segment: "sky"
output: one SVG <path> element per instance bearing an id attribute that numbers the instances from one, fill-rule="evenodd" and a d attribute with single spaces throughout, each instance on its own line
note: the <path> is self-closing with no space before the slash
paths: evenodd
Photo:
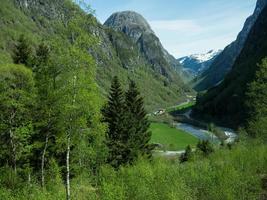
<path id="1" fill-rule="evenodd" d="M 207 52 L 212 49 L 217 50 L 222 49 L 236 39 L 237 35 L 242 28 L 247 17 L 253 13 L 256 4 L 256 0 L 86 0 L 86 2 L 90 4 L 93 10 L 95 10 L 95 14 L 99 21 L 103 23 L 112 13 L 120 11 L 129 10 L 135 11 L 141 14 L 149 23 L 154 31 L 161 41 L 165 49 L 167 49 L 173 56 L 177 58 L 188 55 Z"/>

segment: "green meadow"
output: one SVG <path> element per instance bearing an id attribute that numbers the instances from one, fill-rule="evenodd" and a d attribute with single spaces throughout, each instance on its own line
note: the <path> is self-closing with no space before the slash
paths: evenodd
<path id="1" fill-rule="evenodd" d="M 178 150 L 183 150 L 188 145 L 195 146 L 198 141 L 199 140 L 195 137 L 181 130 L 179 130 L 167 124 L 161 123 L 151 123 L 150 129 L 152 133 L 151 143 L 159 144 L 163 145 L 165 150 L 169 150 L 173 151 Z"/>

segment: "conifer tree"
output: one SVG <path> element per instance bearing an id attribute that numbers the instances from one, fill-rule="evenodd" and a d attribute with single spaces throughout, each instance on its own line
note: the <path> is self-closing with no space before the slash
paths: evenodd
<path id="1" fill-rule="evenodd" d="M 129 88 L 125 95 L 126 113 L 127 118 L 126 122 L 129 137 L 128 146 L 130 152 L 129 158 L 130 162 L 132 162 L 137 159 L 138 155 L 147 156 L 151 157 L 151 147 L 149 144 L 149 142 L 151 138 L 151 133 L 149 129 L 150 124 L 147 118 L 147 114 L 144 108 L 144 103 L 143 98 L 142 98 L 134 81 L 131 80 L 129 84 Z"/>
<path id="2" fill-rule="evenodd" d="M 126 131 L 125 122 L 125 109 L 124 94 L 120 84 L 117 76 L 115 76 L 112 81 L 111 87 L 109 95 L 109 99 L 107 104 L 103 110 L 104 122 L 106 122 L 108 126 L 108 129 L 106 137 L 107 139 L 107 144 L 109 151 L 108 161 L 112 166 L 116 168 L 123 164 L 127 163 L 127 157 L 129 153 L 127 150 L 127 146 L 128 136 Z"/>

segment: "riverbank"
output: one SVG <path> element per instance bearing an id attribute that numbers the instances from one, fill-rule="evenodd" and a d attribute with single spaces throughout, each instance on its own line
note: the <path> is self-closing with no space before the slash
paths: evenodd
<path id="1" fill-rule="evenodd" d="M 172 110 L 161 115 L 150 117 L 151 121 L 155 126 L 155 123 L 162 124 L 166 124 L 163 126 L 169 126 L 168 130 L 164 128 L 161 131 L 152 129 L 152 138 L 158 138 L 151 141 L 155 144 L 159 144 L 160 148 L 154 152 L 156 156 L 164 156 L 169 157 L 179 155 L 184 152 L 183 149 L 188 145 L 194 147 L 196 142 L 193 144 L 189 142 L 182 137 L 178 137 L 181 135 L 178 135 L 180 132 L 185 133 L 195 138 L 196 141 L 201 140 L 208 140 L 212 143 L 216 145 L 223 143 L 233 143 L 238 137 L 237 133 L 233 130 L 229 128 L 214 125 L 213 130 L 215 132 L 208 130 L 209 124 L 192 118 L 191 115 L 192 111 L 190 106 L 186 106 L 193 103 L 188 101 L 174 107 L 182 109 Z M 181 145 L 176 149 L 178 143 L 184 145 L 181 150 Z M 177 130 L 175 132 L 174 128 Z"/>

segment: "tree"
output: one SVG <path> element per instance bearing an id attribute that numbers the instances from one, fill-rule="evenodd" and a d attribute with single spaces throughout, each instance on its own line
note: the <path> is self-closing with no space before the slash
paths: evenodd
<path id="1" fill-rule="evenodd" d="M 106 137 L 107 141 L 107 145 L 109 150 L 108 162 L 114 167 L 117 168 L 121 165 L 127 163 L 127 157 L 129 153 L 127 150 L 127 145 L 128 137 L 125 122 L 125 107 L 124 94 L 120 84 L 117 76 L 115 76 L 112 81 L 107 105 L 105 107 L 102 112 L 104 117 L 104 122 L 107 123 L 108 129 Z"/>
<path id="2" fill-rule="evenodd" d="M 151 133 L 149 130 L 150 124 L 147 118 L 147 114 L 144 108 L 144 103 L 139 91 L 134 81 L 130 81 L 129 88 L 125 95 L 126 113 L 126 122 L 128 133 L 129 140 L 128 142 L 128 146 L 130 153 L 129 158 L 129 162 L 131 163 L 135 160 L 136 160 L 139 154 L 143 156 L 147 156 L 150 157 L 151 155 L 152 146 L 149 143 L 149 142 L 151 138 Z"/>
<path id="3" fill-rule="evenodd" d="M 248 117 L 248 122 L 247 127 L 248 133 L 252 136 L 257 137 L 257 136 L 261 137 L 265 137 L 267 136 L 266 132 L 267 128 L 267 122 L 266 118 L 267 114 L 267 64 L 267 58 L 264 58 L 260 64 L 258 64 L 258 68 L 255 75 L 254 80 L 248 85 L 248 89 L 246 95 L 246 100 L 245 104 L 247 109 Z"/>
<path id="4" fill-rule="evenodd" d="M 197 149 L 202 152 L 205 156 L 207 156 L 213 152 L 214 150 L 211 144 L 208 140 L 202 140 L 204 141 L 199 141 L 197 145 Z"/>
<path id="5" fill-rule="evenodd" d="M 32 119 L 32 110 L 35 104 L 35 92 L 33 75 L 31 71 L 23 66 L 19 65 L 7 65 L 3 66 L 0 66 L 0 124 L 1 141 L 0 139 L 1 147 L 1 152 L 4 152 L 1 157 L 2 162 L 12 166 L 16 175 L 17 169 L 17 162 L 22 161 L 25 165 L 20 167 L 28 166 L 29 161 L 28 158 L 31 151 L 32 146 L 30 144 L 29 140 L 33 132 Z"/>
<path id="6" fill-rule="evenodd" d="M 36 55 L 34 59 L 34 64 L 36 84 L 38 93 L 37 104 L 35 115 L 36 118 L 35 123 L 36 132 L 34 137 L 35 147 L 35 151 L 37 155 L 37 160 L 41 162 L 40 167 L 41 165 L 41 184 L 44 188 L 45 180 L 45 164 L 47 151 L 49 147 L 50 139 L 55 136 L 55 132 L 56 132 L 55 128 L 57 111 L 57 105 L 56 103 L 58 99 L 54 85 L 54 79 L 53 71 L 51 66 L 52 64 L 50 60 L 50 47 L 42 42 L 38 47 L 36 51 Z"/>
<path id="7" fill-rule="evenodd" d="M 180 161 L 180 163 L 187 162 L 189 159 L 190 161 L 190 159 L 192 155 L 192 150 L 190 145 L 188 145 L 185 150 L 185 153 L 182 153 L 179 159 Z"/>
<path id="8" fill-rule="evenodd" d="M 32 55 L 32 50 L 29 42 L 25 37 L 24 35 L 21 35 L 15 47 L 13 54 L 13 59 L 15 64 L 23 64 L 27 66 L 29 65 Z"/>
<path id="9" fill-rule="evenodd" d="M 86 170 L 87 171 L 91 170 L 90 167 L 95 166 L 98 158 L 96 151 L 101 146 L 100 143 L 104 129 L 100 121 L 101 117 L 100 110 L 101 101 L 98 95 L 99 94 L 95 79 L 95 62 L 88 52 L 88 51 L 95 43 L 95 38 L 90 35 L 87 31 L 90 24 L 89 16 L 84 14 L 79 15 L 75 9 L 77 7 L 73 6 L 73 10 L 68 13 L 70 17 L 65 24 L 64 31 L 66 34 L 66 41 L 62 41 L 65 45 L 55 45 L 59 48 L 57 56 L 58 58 L 57 64 L 61 67 L 61 72 L 56 81 L 57 83 L 57 94 L 60 98 L 58 102 L 58 107 L 60 111 L 58 126 L 63 134 L 58 140 L 65 149 L 60 149 L 65 155 L 66 179 L 66 195 L 68 200 L 71 198 L 70 174 L 76 175 Z M 68 44 L 64 43 L 68 40 Z"/>

